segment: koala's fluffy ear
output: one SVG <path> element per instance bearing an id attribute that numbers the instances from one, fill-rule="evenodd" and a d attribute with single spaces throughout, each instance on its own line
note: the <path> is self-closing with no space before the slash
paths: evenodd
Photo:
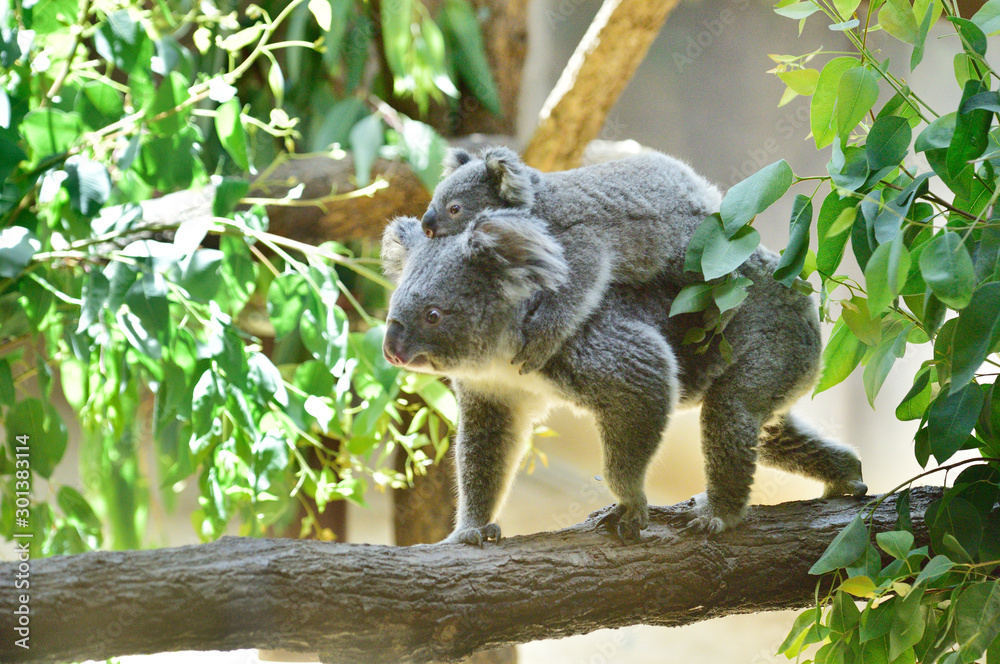
<path id="1" fill-rule="evenodd" d="M 534 200 L 534 190 L 530 169 L 515 152 L 505 147 L 494 147 L 483 152 L 482 157 L 485 163 L 488 176 L 491 181 L 497 188 L 499 196 L 512 206 L 532 207 Z"/>
<path id="2" fill-rule="evenodd" d="M 386 228 L 382 236 L 381 255 L 383 272 L 392 282 L 397 282 L 401 276 L 405 266 L 408 253 L 418 242 L 427 241 L 421 227 L 420 220 L 413 217 L 401 217 L 393 220 Z"/>
<path id="3" fill-rule="evenodd" d="M 471 161 L 474 157 L 469 152 L 461 148 L 453 148 L 448 150 L 442 162 L 442 178 L 446 178 L 461 166 Z"/>
<path id="4" fill-rule="evenodd" d="M 569 267 L 565 260 L 562 247 L 547 231 L 542 220 L 525 215 L 513 214 L 496 211 L 489 211 L 477 216 L 466 232 L 469 252 L 473 255 L 485 258 L 493 263 L 500 276 L 500 286 L 505 298 L 510 301 L 518 301 L 527 298 L 541 288 L 556 290 L 568 281 Z"/>

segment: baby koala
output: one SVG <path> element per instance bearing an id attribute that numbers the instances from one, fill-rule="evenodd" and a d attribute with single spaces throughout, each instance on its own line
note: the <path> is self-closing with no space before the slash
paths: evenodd
<path id="1" fill-rule="evenodd" d="M 560 289 L 538 293 L 521 328 L 521 348 L 512 360 L 524 374 L 540 369 L 570 335 L 591 316 L 611 284 L 643 284 L 662 274 L 679 284 L 693 282 L 698 276 L 684 272 L 684 259 L 691 236 L 705 217 L 719 210 L 721 196 L 719 190 L 679 160 L 655 151 L 565 171 L 546 173 L 528 166 L 508 147 L 488 148 L 477 157 L 462 149 L 450 150 L 444 162 L 444 175 L 420 224 L 427 236 L 433 238 L 459 234 L 482 212 L 493 209 L 520 209 L 545 222 L 548 232 L 563 248 L 570 276 Z"/>

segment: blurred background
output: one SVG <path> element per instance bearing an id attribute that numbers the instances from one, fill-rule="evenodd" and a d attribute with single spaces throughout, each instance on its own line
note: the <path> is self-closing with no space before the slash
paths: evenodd
<path id="1" fill-rule="evenodd" d="M 800 35 L 795 23 L 773 13 L 771 3 L 756 0 L 684 1 L 671 13 L 633 79 L 609 115 L 599 138 L 605 141 L 631 141 L 677 156 L 724 189 L 780 158 L 788 160 L 797 175 L 824 174 L 829 151 L 817 152 L 809 136 L 809 100 L 800 96 L 778 107 L 785 85 L 767 71 L 776 65 L 768 54 L 800 54 L 817 49 L 842 50 L 847 41 L 818 18 L 805 23 Z M 601 662 L 706 664 L 778 662 L 775 652 L 789 630 L 793 613 L 736 616 L 673 629 L 640 626 L 518 646 L 518 661 L 528 664 L 596 664 Z M 553 435 L 536 438 L 533 471 L 521 473 L 499 522 L 506 537 L 552 529 L 583 521 L 590 512 L 613 502 L 602 482 L 600 447 L 592 421 L 558 409 L 546 424 Z M 872 408 L 866 401 L 859 372 L 827 392 L 804 400 L 795 408 L 825 434 L 856 447 L 862 456 L 867 484 L 873 494 L 888 490 L 921 470 L 910 451 L 917 422 L 898 422 L 893 413 L 924 356 L 909 354 L 899 360 Z M 526 53 L 517 101 L 508 109 L 507 140 L 523 148 L 537 126 L 539 111 L 601 5 L 598 0 L 532 0 L 528 5 Z M 674 504 L 704 490 L 697 411 L 675 415 L 646 482 L 651 504 Z M 961 50 L 952 33 L 937 25 L 928 38 L 923 66 L 907 83 L 930 103 L 952 109 L 962 94 L 952 75 L 953 56 Z M 365 508 L 349 502 L 342 520 L 348 542 L 394 543 L 392 491 L 373 486 L 364 494 Z M 173 546 L 201 541 L 188 515 L 199 506 L 196 486 L 192 483 L 179 493 L 172 512 L 154 503 L 148 516 L 154 544 Z M 819 484 L 768 469 L 758 469 L 751 502 L 763 504 L 818 497 Z M 58 407 L 69 427 L 69 448 L 52 481 L 78 487 L 79 432 L 72 409 L 62 403 Z M 764 243 L 778 249 L 787 243 L 791 196 L 756 221 Z M 244 661 L 257 657 L 252 653 L 181 654 L 185 661 Z M 881 46 L 883 59 L 906 61 L 910 51 L 888 38 Z M 174 661 L 179 655 L 161 655 L 149 661 Z M 321 124 L 323 113 L 318 112 L 309 121 Z"/>

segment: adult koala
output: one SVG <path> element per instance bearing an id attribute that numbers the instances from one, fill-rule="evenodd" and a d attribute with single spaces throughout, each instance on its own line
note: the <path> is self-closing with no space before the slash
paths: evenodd
<path id="1" fill-rule="evenodd" d="M 458 524 L 446 541 L 478 545 L 501 536 L 495 520 L 536 423 L 557 403 L 566 403 L 594 414 L 602 437 L 606 483 L 619 502 L 600 524 L 633 541 L 649 523 L 643 480 L 674 406 L 702 404 L 702 431 L 708 486 L 691 511 L 691 526 L 714 534 L 739 523 L 748 501 L 756 460 L 825 482 L 826 494 L 865 494 L 860 461 L 852 449 L 823 439 L 785 411 L 812 386 L 818 371 L 821 347 L 818 321 L 809 298 L 784 287 L 771 277 L 778 257 L 762 248 L 738 271 L 755 281 L 724 332 L 733 349 L 731 364 L 713 347 L 701 354 L 682 342 L 687 330 L 701 322 L 699 315 L 667 316 L 680 286 L 668 274 L 643 285 L 612 284 L 599 306 L 539 371 L 523 375 L 510 362 L 519 345 L 519 326 L 537 294 L 560 287 L 569 273 L 561 245 L 550 236 L 543 221 L 519 210 L 490 210 L 480 213 L 458 235 L 428 240 L 416 218 L 397 218 L 385 231 L 382 246 L 383 270 L 399 285 L 391 298 L 383 350 L 387 360 L 398 367 L 450 377 L 460 408 L 455 448 L 459 489 Z"/>

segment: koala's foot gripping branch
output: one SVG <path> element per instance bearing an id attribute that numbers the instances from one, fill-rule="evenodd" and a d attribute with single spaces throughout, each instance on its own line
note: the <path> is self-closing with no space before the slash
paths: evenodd
<path id="1" fill-rule="evenodd" d="M 751 508 L 744 524 L 715 538 L 680 533 L 684 505 L 650 509 L 650 524 L 640 543 L 628 544 L 596 528 L 596 518 L 564 530 L 506 539 L 477 548 L 463 545 L 424 545 L 400 547 L 227 537 L 211 544 L 136 552 L 101 552 L 31 561 L 31 590 L 14 590 L 17 563 L 0 564 L 0 633 L 14 635 L 19 594 L 30 592 L 30 650 L 15 647 L 12 637 L 0 642 L 0 661 L 59 662 L 178 650 L 227 650 L 258 647 L 322 653 L 327 661 L 364 663 L 454 661 L 482 649 L 635 624 L 679 625 L 729 614 L 802 607 L 812 602 L 816 579 L 806 571 L 867 501 L 842 497 Z M 916 547 L 928 543 L 922 515 L 940 489 L 914 488 L 910 497 Z M 894 529 L 897 516 L 894 497 L 878 506 L 872 517 L 873 532 Z"/>

